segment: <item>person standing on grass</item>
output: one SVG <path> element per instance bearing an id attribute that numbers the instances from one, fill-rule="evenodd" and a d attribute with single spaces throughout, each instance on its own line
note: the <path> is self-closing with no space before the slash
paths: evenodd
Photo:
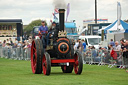
<path id="1" fill-rule="evenodd" d="M 124 39 L 122 39 L 120 40 L 121 46 L 121 50 L 123 53 L 124 45 Z"/>
<path id="2" fill-rule="evenodd" d="M 91 49 L 92 57 L 94 62 L 95 62 L 97 55 L 97 53 L 94 46 L 92 46 Z"/>
<path id="3" fill-rule="evenodd" d="M 128 39 L 126 42 L 126 46 L 127 46 L 126 50 L 127 60 L 126 58 L 127 62 L 126 60 L 127 64 L 127 70 L 128 68 Z M 125 71 L 128 72 L 128 70 Z"/>
<path id="4" fill-rule="evenodd" d="M 11 38 L 9 38 L 9 40 L 11 44 L 12 47 L 14 44 Z"/>
<path id="5" fill-rule="evenodd" d="M 9 39 L 7 39 L 6 43 L 9 45 L 11 45 L 11 43 Z"/>
<path id="6" fill-rule="evenodd" d="M 79 50 L 81 54 L 83 50 L 83 45 L 82 44 L 81 39 L 79 39 Z"/>
<path id="7" fill-rule="evenodd" d="M 85 63 L 84 60 L 85 60 L 84 57 L 85 55 L 84 54 L 86 51 L 86 44 L 83 38 L 82 41 L 82 45 L 83 49 L 82 53 L 83 63 Z"/>
<path id="8" fill-rule="evenodd" d="M 111 39 L 110 44 L 110 45 L 115 46 L 115 41 L 114 43 L 113 39 Z"/>
<path id="9" fill-rule="evenodd" d="M 4 40 L 2 46 L 3 47 L 7 46 L 6 45 L 6 40 Z"/>
<path id="10" fill-rule="evenodd" d="M 117 61 L 119 65 L 122 65 L 120 64 L 121 60 L 121 58 L 120 60 L 121 56 L 119 55 L 120 49 L 121 51 L 121 46 L 120 46 L 118 41 L 115 42 L 114 50 L 117 54 Z M 118 58 L 119 56 L 120 58 Z M 118 61 L 119 61 L 120 62 L 118 62 Z"/>
<path id="11" fill-rule="evenodd" d="M 95 57 L 95 61 L 98 62 L 102 61 L 101 60 L 102 54 L 102 49 L 103 48 L 99 47 L 98 55 L 99 56 Z"/>
<path id="12" fill-rule="evenodd" d="M 128 41 L 124 42 L 124 39 L 120 40 L 120 41 L 122 45 L 121 46 L 121 50 L 123 53 L 123 60 L 125 67 L 123 68 L 127 68 L 128 62 L 128 46 L 127 42 Z"/>
<path id="13" fill-rule="evenodd" d="M 86 44 L 83 38 L 82 40 L 83 52 L 86 52 Z"/>
<path id="14" fill-rule="evenodd" d="M 121 46 L 120 46 L 118 41 L 117 42 L 116 40 L 114 49 L 117 53 L 118 52 L 121 50 Z"/>
<path id="15" fill-rule="evenodd" d="M 125 68 L 128 68 L 128 42 L 127 40 L 124 44 L 125 47 L 124 48 L 123 52 L 125 52 L 124 58 L 125 66 L 126 64 Z"/>
<path id="16" fill-rule="evenodd" d="M 79 41 L 78 39 L 75 43 L 74 48 L 75 51 L 79 49 Z"/>
<path id="17" fill-rule="evenodd" d="M 17 38 L 15 38 L 15 42 L 13 43 L 16 43 L 18 46 L 18 42 Z"/>

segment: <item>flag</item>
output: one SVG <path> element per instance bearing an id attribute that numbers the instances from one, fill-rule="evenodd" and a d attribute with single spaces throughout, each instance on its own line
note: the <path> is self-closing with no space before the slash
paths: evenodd
<path id="1" fill-rule="evenodd" d="M 56 14 L 60 13 L 59 12 L 57 8 L 55 8 L 54 11 L 53 15 L 54 17 L 54 21 L 58 21 L 58 17 L 57 19 Z"/>
<path id="2" fill-rule="evenodd" d="M 117 18 L 118 22 L 117 27 L 119 27 L 121 18 L 121 6 L 120 2 L 117 2 Z"/>
<path id="3" fill-rule="evenodd" d="M 58 19 L 57 20 L 59 19 L 57 18 L 55 13 L 53 13 L 54 19 Z"/>
<path id="4" fill-rule="evenodd" d="M 54 10 L 57 15 L 59 12 L 57 8 L 54 9 Z"/>
<path id="5" fill-rule="evenodd" d="M 67 12 L 66 21 L 66 23 L 69 15 L 70 9 L 70 3 L 68 3 L 67 8 Z"/>

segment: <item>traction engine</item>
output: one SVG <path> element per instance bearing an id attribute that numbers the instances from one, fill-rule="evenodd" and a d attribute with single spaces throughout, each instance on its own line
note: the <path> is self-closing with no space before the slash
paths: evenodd
<path id="1" fill-rule="evenodd" d="M 62 72 L 65 73 L 72 73 L 74 67 L 74 70 L 75 74 L 81 74 L 82 72 L 83 66 L 83 62 L 82 57 L 79 51 L 75 51 L 74 53 L 73 43 L 72 40 L 67 38 L 67 34 L 65 30 L 64 29 L 64 18 L 65 10 L 63 9 L 59 9 L 59 25 L 57 26 L 56 27 L 52 32 L 49 37 L 49 42 L 50 42 L 46 47 L 42 46 L 45 44 L 42 41 L 41 36 L 40 39 L 33 39 L 31 49 L 31 64 L 32 72 L 35 74 L 41 74 L 43 70 L 43 74 L 46 75 L 50 75 L 51 71 L 51 66 L 61 66 Z"/>

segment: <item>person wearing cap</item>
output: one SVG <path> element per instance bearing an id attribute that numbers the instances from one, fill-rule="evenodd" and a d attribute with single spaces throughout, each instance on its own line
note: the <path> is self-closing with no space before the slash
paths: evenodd
<path id="1" fill-rule="evenodd" d="M 45 21 L 43 19 L 42 21 L 41 25 L 42 24 L 39 28 L 39 34 L 46 35 L 48 32 L 48 28 L 45 24 Z"/>
<path id="2" fill-rule="evenodd" d="M 47 40 L 47 45 L 51 44 L 50 43 L 50 42 L 49 38 L 54 36 L 51 35 L 55 33 L 52 31 L 54 31 L 56 27 L 56 23 L 54 22 L 52 22 L 52 26 L 51 27 L 48 31 Z"/>
<path id="3" fill-rule="evenodd" d="M 52 22 L 52 26 L 51 27 L 48 31 L 49 32 L 53 31 L 56 27 L 56 23 L 54 22 Z"/>
<path id="4" fill-rule="evenodd" d="M 42 39 L 43 47 L 46 48 L 46 42 L 47 38 L 46 40 L 47 37 L 46 36 L 48 32 L 48 28 L 45 24 L 45 21 L 43 19 L 42 21 L 41 25 L 42 24 L 39 28 L 39 34 L 42 35 Z"/>

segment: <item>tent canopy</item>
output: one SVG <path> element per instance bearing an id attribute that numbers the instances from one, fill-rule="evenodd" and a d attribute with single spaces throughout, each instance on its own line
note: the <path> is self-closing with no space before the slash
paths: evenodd
<path id="1" fill-rule="evenodd" d="M 105 33 L 116 33 L 114 32 L 119 33 L 121 32 L 122 34 L 122 32 L 125 33 L 128 31 L 128 24 L 121 20 L 120 21 L 120 25 L 118 27 L 117 22 L 119 21 L 116 20 L 115 22 L 111 24 L 106 27 L 103 28 L 99 30 L 99 32 L 100 34 L 103 29 Z"/>

